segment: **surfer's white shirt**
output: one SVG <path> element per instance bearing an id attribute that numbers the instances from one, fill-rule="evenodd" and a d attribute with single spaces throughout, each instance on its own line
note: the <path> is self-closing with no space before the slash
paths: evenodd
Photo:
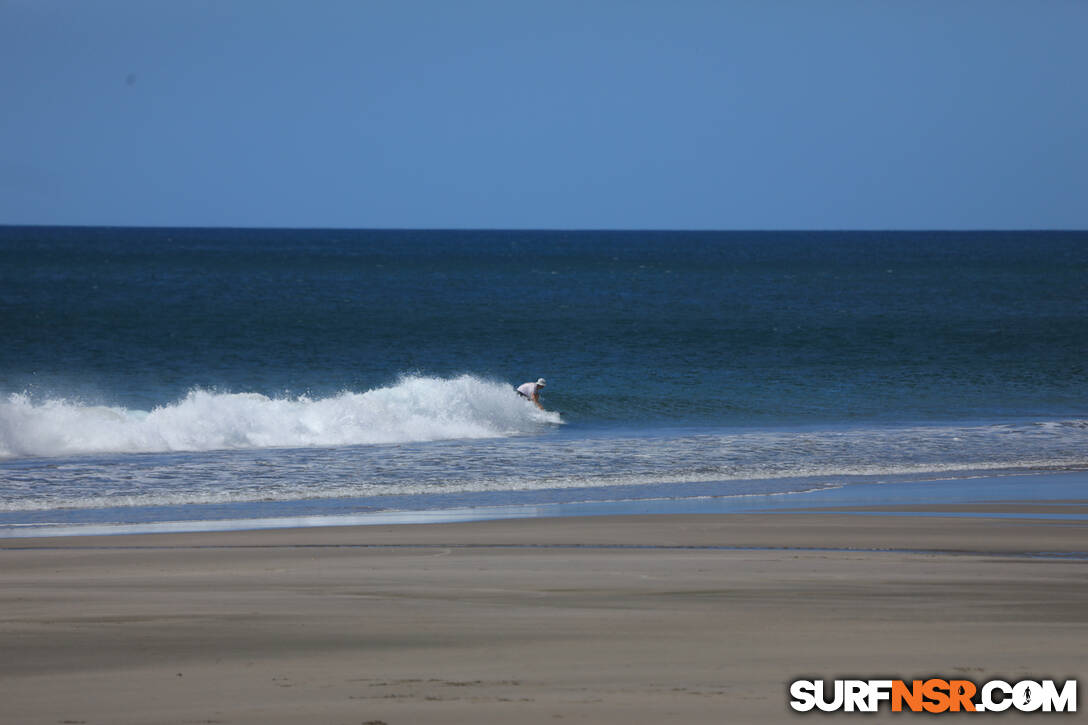
<path id="1" fill-rule="evenodd" d="M 534 382 L 527 382 L 518 387 L 517 391 L 522 394 L 531 399 L 537 392 L 541 386 Z"/>

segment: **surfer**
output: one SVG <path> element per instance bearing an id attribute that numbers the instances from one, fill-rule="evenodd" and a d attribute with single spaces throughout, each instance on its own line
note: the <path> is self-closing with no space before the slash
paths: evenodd
<path id="1" fill-rule="evenodd" d="M 546 383 L 544 378 L 540 378 L 535 382 L 527 382 L 517 387 L 516 392 L 522 397 L 532 401 L 537 407 L 544 410 L 539 400 L 539 390 L 544 387 Z"/>

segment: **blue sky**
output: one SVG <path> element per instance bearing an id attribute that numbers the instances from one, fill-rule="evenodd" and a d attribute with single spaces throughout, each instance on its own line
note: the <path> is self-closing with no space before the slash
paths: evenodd
<path id="1" fill-rule="evenodd" d="M 0 223 L 315 227 L 783 229 L 1088 228 L 1088 3 L 1077 0 L 702 2 L 486 1 L 0 0 Z"/>

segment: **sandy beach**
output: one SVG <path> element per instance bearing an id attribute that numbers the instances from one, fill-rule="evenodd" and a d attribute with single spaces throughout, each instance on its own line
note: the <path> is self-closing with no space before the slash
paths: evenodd
<path id="1" fill-rule="evenodd" d="M 1088 677 L 1088 558 L 1088 522 L 1031 518 L 1051 510 L 1084 513 L 1084 501 L 1023 505 L 1022 518 L 903 516 L 891 511 L 746 515 L 669 515 L 557 518 L 446 524 L 0 540 L 0 720 L 4 723 L 354 723 L 662 723 L 776 722 L 804 718 L 788 709 L 788 683 L 797 678 L 954 676 L 972 680 Z"/>

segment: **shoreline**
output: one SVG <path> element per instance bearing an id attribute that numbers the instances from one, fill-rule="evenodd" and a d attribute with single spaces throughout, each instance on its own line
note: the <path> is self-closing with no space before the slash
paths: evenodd
<path id="1" fill-rule="evenodd" d="M 649 723 L 792 722 L 787 685 L 796 678 L 957 676 L 974 681 L 1088 677 L 1083 651 L 1088 635 L 1088 560 L 1061 556 L 1086 549 L 1088 522 L 1037 520 L 1027 503 L 1021 519 L 884 516 L 874 512 L 644 515 L 515 519 L 457 523 L 1 540 L 0 550 L 0 692 L 9 721 L 33 725 L 69 721 L 128 724 L 344 722 L 426 723 L 524 722 Z"/>
<path id="2" fill-rule="evenodd" d="M 0 540 L 60 536 L 103 536 L 333 527 L 344 526 L 427 525 L 474 521 L 644 515 L 757 514 L 818 512 L 859 513 L 892 516 L 1023 518 L 1088 521 L 1088 508 L 1081 503 L 1088 494 L 1088 471 L 1037 471 L 884 482 L 847 481 L 839 485 L 794 492 L 602 501 L 496 505 L 418 510 L 238 518 L 185 519 L 126 523 L 0 523 Z"/>
<path id="3" fill-rule="evenodd" d="M 0 552 L 151 551 L 204 551 L 242 549 L 374 550 L 419 549 L 602 551 L 776 552 L 1002 556 L 1088 560 L 1088 516 L 1077 520 L 1044 519 L 1028 505 L 1013 519 L 982 515 L 952 519 L 908 512 L 888 519 L 888 512 L 863 509 L 848 512 L 809 510 L 781 513 L 605 515 L 481 520 L 439 523 L 312 527 L 134 534 L 44 537 L 0 539 Z M 1088 510 L 1088 499 L 1067 504 Z"/>

